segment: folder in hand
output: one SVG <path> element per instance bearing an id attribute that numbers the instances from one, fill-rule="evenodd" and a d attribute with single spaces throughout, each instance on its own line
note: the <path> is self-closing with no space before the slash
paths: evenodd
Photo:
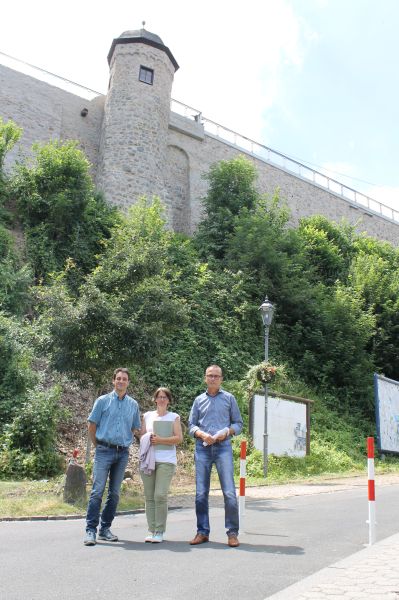
<path id="1" fill-rule="evenodd" d="M 159 421 L 153 420 L 153 432 L 157 435 L 161 437 L 173 437 L 173 421 Z M 171 449 L 171 445 L 165 444 L 158 444 L 154 447 L 158 450 L 164 450 Z"/>

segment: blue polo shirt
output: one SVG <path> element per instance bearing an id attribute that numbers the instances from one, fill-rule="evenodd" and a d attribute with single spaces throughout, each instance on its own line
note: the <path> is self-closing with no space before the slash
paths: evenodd
<path id="1" fill-rule="evenodd" d="M 195 433 L 198 429 L 213 435 L 218 431 L 226 427 L 231 427 L 237 436 L 241 431 L 243 426 L 243 422 L 237 402 L 234 395 L 220 388 L 217 394 L 213 396 L 206 392 L 196 397 L 191 410 L 189 418 L 189 434 L 194 437 Z"/>
<path id="2" fill-rule="evenodd" d="M 111 444 L 120 445 L 125 447 L 130 446 L 133 440 L 132 430 L 141 428 L 139 407 L 137 402 L 127 394 L 120 400 L 115 390 L 110 393 L 99 397 L 95 402 L 92 410 L 88 418 L 88 421 L 96 424 L 97 428 L 96 433 L 96 438 Z"/>

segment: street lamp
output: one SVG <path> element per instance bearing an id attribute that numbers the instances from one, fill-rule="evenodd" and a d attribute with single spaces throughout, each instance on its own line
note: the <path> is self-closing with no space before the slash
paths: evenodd
<path id="1" fill-rule="evenodd" d="M 268 362 L 268 352 L 269 330 L 273 317 L 274 305 L 269 301 L 267 295 L 259 308 L 261 314 L 264 327 L 264 344 L 265 362 Z M 264 389 L 265 398 L 264 419 L 264 447 L 263 451 L 264 457 L 264 462 L 263 467 L 264 477 L 267 477 L 268 465 L 268 414 L 267 416 L 268 408 L 268 386 L 265 382 Z"/>

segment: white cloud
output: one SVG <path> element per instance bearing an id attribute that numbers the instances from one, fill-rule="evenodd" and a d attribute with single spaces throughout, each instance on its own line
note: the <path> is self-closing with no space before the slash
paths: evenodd
<path id="1" fill-rule="evenodd" d="M 283 71 L 288 66 L 300 69 L 303 59 L 300 24 L 287 0 L 262 1 L 250 0 L 238 7 L 232 3 L 213 3 L 212 18 L 205 24 L 199 17 L 198 26 L 200 33 L 198 46 L 193 39 L 186 39 L 182 50 L 181 71 L 177 73 L 173 93 L 174 98 L 198 108 L 207 117 L 257 141 L 261 141 L 261 133 L 267 119 L 267 111 L 278 101 Z"/>

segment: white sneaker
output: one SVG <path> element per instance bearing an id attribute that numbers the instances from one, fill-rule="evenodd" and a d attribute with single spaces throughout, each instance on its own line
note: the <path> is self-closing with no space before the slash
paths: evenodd
<path id="1" fill-rule="evenodd" d="M 152 543 L 159 543 L 163 542 L 163 532 L 155 532 L 155 533 L 152 538 Z"/>
<path id="2" fill-rule="evenodd" d="M 149 543 L 153 542 L 154 532 L 148 532 L 150 533 L 146 536 L 145 541 L 145 542 L 149 542 Z"/>

